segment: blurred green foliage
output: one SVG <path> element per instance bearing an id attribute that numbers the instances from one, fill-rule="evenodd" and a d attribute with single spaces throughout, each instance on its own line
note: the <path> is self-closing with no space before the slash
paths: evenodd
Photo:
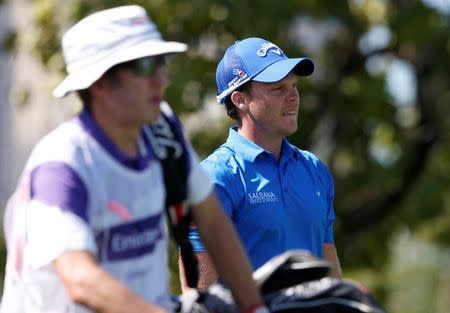
<path id="1" fill-rule="evenodd" d="M 314 77 L 300 80 L 301 101 L 300 130 L 289 138 L 295 145 L 319 154 L 335 176 L 336 241 L 345 275 L 358 277 L 373 288 L 383 301 L 388 302 L 393 312 L 404 312 L 393 299 L 398 293 L 391 288 L 403 286 L 400 281 L 409 276 L 412 285 L 421 283 L 412 279 L 414 272 L 389 272 L 396 259 L 391 244 L 402 229 L 408 229 L 416 240 L 449 250 L 450 242 L 450 104 L 450 15 L 425 6 L 420 0 L 356 0 L 340 1 L 286 0 L 279 2 L 267 0 L 252 1 L 232 0 L 156 0 L 133 2 L 145 6 L 165 38 L 189 43 L 190 49 L 186 55 L 173 57 L 170 68 L 172 83 L 167 93 L 167 99 L 181 116 L 203 109 L 206 104 L 204 100 L 215 95 L 215 67 L 227 46 L 239 38 L 258 36 L 275 42 L 290 56 L 309 56 L 315 60 L 316 70 Z M 62 72 L 62 59 L 59 47 L 59 37 L 74 21 L 96 10 L 130 3 L 126 1 L 96 0 L 33 0 L 36 36 L 34 48 L 41 61 L 53 71 Z M 401 105 L 386 91 L 387 73 L 397 59 L 409 65 L 417 83 L 412 102 Z M 205 156 L 225 140 L 230 121 L 225 118 L 217 120 L 198 120 L 207 127 L 192 134 L 192 143 L 201 156 Z M 361 40 L 374 25 L 389 30 L 386 44 L 365 50 Z M 438 293 L 450 294 L 448 278 L 423 295 L 429 298 Z M 172 256 L 173 290 L 178 293 L 176 259 Z M 394 80 L 394 90 L 402 94 L 402 84 Z M 438 275 L 440 270 L 429 266 L 425 270 Z M 432 312 L 426 307 L 407 312 Z M 440 264 L 449 265 L 448 260 L 444 258 Z M 379 66 L 370 70 L 373 63 Z"/>

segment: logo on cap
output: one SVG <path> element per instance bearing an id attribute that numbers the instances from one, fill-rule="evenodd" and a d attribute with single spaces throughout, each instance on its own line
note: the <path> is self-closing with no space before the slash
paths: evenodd
<path id="1" fill-rule="evenodd" d="M 233 68 L 232 73 L 237 76 L 231 80 L 228 84 L 228 87 L 239 85 L 241 82 L 247 78 L 247 74 L 243 71 L 239 69 L 234 69 Z"/>
<path id="2" fill-rule="evenodd" d="M 238 69 L 233 69 L 233 74 L 240 77 L 243 77 L 245 74 L 242 70 Z"/>
<path id="3" fill-rule="evenodd" d="M 284 53 L 283 52 L 279 47 L 274 44 L 269 42 L 266 42 L 262 44 L 260 49 L 257 51 L 257 55 L 261 57 L 265 57 L 269 51 L 274 53 L 280 56 Z"/>
<path id="4" fill-rule="evenodd" d="M 141 15 L 143 16 L 139 16 L 134 18 L 133 17 L 131 21 L 132 25 L 143 25 L 148 23 L 149 21 L 148 17 L 145 15 Z"/>

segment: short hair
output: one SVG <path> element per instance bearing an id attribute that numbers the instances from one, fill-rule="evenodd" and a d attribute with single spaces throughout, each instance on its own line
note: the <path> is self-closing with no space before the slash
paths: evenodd
<path id="1" fill-rule="evenodd" d="M 90 89 L 81 89 L 83 90 L 78 90 L 76 91 L 83 105 L 84 106 L 90 108 L 90 105 L 92 100 L 92 96 L 89 90 Z"/>
<path id="2" fill-rule="evenodd" d="M 229 96 L 224 99 L 224 103 L 228 116 L 239 123 L 241 123 L 241 120 L 238 109 L 231 99 L 231 93 Z M 236 89 L 235 91 L 241 92 L 245 93 L 250 94 L 250 91 L 251 81 L 249 81 Z"/>

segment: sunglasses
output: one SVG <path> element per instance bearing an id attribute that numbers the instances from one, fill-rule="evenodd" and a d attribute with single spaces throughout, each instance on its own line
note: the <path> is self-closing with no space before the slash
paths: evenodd
<path id="1" fill-rule="evenodd" d="M 164 55 L 158 55 L 156 56 L 151 56 L 137 59 L 119 64 L 114 67 L 114 69 L 118 69 L 125 68 L 129 69 L 137 76 L 145 77 L 153 75 L 160 66 L 164 66 L 166 63 L 166 59 Z"/>

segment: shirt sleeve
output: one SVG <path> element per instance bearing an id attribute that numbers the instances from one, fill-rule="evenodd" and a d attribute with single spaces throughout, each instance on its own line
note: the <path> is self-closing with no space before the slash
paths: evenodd
<path id="1" fill-rule="evenodd" d="M 58 206 L 63 210 L 71 212 L 87 222 L 87 200 L 88 202 L 87 190 L 82 180 L 76 172 L 71 167 L 64 163 L 60 162 L 49 162 L 41 165 L 32 171 L 30 177 L 30 198 L 48 205 Z"/>
<path id="2" fill-rule="evenodd" d="M 212 163 L 207 160 L 201 161 L 201 168 L 209 174 L 209 179 L 212 179 L 214 184 L 214 190 L 221 204 L 224 209 L 226 214 L 231 218 L 233 210 L 233 204 L 225 186 L 226 185 L 223 179 L 224 178 L 223 173 L 218 172 L 216 166 Z M 201 241 L 195 225 L 190 228 L 189 234 L 189 238 L 195 252 L 204 252 L 205 249 Z"/>
<path id="3" fill-rule="evenodd" d="M 213 184 L 207 173 L 205 171 L 200 165 L 199 160 L 197 155 L 191 146 L 187 143 L 187 147 L 190 154 L 190 158 L 191 166 L 188 179 L 187 194 L 188 192 L 188 200 L 189 204 L 194 205 L 198 204 L 204 201 L 207 197 L 213 190 Z"/>
<path id="4" fill-rule="evenodd" d="M 33 170 L 30 176 L 30 201 L 27 205 L 27 219 L 26 223 L 27 233 L 27 242 L 32 267 L 38 268 L 48 264 L 53 261 L 61 254 L 68 251 L 89 251 L 96 255 L 96 247 L 94 237 L 87 223 L 87 203 L 88 199 L 85 185 L 76 172 L 67 165 L 60 162 L 53 162 L 44 164 Z"/>
<path id="5" fill-rule="evenodd" d="M 333 202 L 334 200 L 334 183 L 333 178 L 331 174 L 325 165 L 321 161 L 319 164 L 319 169 L 326 192 L 327 210 L 327 216 L 325 234 L 325 243 L 334 243 L 334 227 L 335 215 Z"/>
<path id="6" fill-rule="evenodd" d="M 189 203 L 194 205 L 200 203 L 212 192 L 213 188 L 213 184 L 207 173 L 205 171 L 200 165 L 197 155 L 190 145 L 188 145 L 188 150 L 190 153 L 191 167 L 190 174 L 188 180 L 188 199 Z M 189 231 L 189 239 L 195 252 L 204 252 L 205 250 L 199 236 L 196 226 L 192 224 Z"/>

